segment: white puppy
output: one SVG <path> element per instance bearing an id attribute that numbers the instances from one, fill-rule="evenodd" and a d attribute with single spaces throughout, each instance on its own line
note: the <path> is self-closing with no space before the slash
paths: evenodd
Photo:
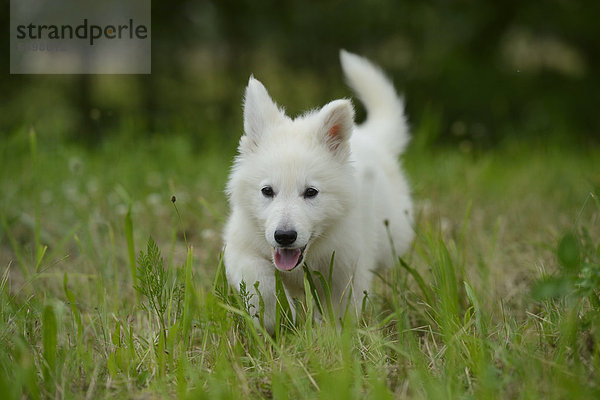
<path id="1" fill-rule="evenodd" d="M 353 106 L 349 100 L 334 100 L 320 109 L 292 119 L 272 101 L 264 86 L 251 76 L 245 93 L 244 110 L 244 131 L 227 186 L 232 211 L 224 231 L 225 246 L 224 259 L 228 280 L 238 291 L 243 280 L 252 295 L 253 314 L 258 312 L 258 297 L 254 292 L 254 284 L 257 280 L 264 303 L 264 324 L 268 331 L 273 332 L 275 320 L 275 269 L 279 270 L 288 299 L 304 297 L 303 270 L 299 266 L 304 263 L 311 270 L 318 270 L 327 278 L 333 251 L 335 252 L 331 290 L 334 304 L 338 310 L 345 307 L 350 292 L 351 303 L 358 312 L 365 291 L 370 288 L 374 268 L 394 266 L 397 257 L 407 250 L 413 237 L 412 218 L 412 204 L 408 185 L 399 167 L 398 158 L 409 141 L 402 100 L 384 74 L 366 59 L 341 50 L 341 63 L 348 82 L 366 106 L 368 117 L 365 123 L 355 127 Z"/>

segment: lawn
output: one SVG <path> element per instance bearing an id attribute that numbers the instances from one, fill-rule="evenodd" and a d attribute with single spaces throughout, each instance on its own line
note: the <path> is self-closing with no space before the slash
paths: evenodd
<path id="1" fill-rule="evenodd" d="M 361 320 L 332 321 L 326 311 L 318 323 L 312 317 L 319 305 L 305 301 L 295 326 L 285 320 L 285 305 L 281 306 L 281 327 L 272 338 L 250 324 L 244 298 L 228 287 L 222 272 L 220 231 L 228 209 L 223 191 L 234 146 L 215 145 L 209 149 L 196 149 L 190 137 L 163 135 L 140 140 L 112 135 L 94 149 L 47 139 L 33 131 L 3 132 L 0 142 L 0 347 L 0 391 L 6 399 L 37 398 L 290 398 L 350 399 L 355 398 L 591 399 L 600 397 L 600 148 L 511 139 L 492 150 L 479 150 L 464 146 L 433 149 L 414 143 L 403 160 L 412 184 L 417 212 L 415 244 L 392 271 L 383 271 L 365 302 Z M 307 274 L 307 297 L 320 279 Z"/>

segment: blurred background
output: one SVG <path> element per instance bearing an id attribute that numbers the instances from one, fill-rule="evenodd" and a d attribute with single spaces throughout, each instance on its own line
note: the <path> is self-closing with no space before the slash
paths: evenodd
<path id="1" fill-rule="evenodd" d="M 241 105 L 244 86 L 251 73 L 264 82 L 274 98 L 293 115 L 338 97 L 351 96 L 343 81 L 337 56 L 340 47 L 369 57 L 391 75 L 399 91 L 405 94 L 409 118 L 414 130 L 416 146 L 456 146 L 463 150 L 492 148 L 508 138 L 528 138 L 540 144 L 552 138 L 561 142 L 574 141 L 583 145 L 598 144 L 600 137 L 600 27 L 600 4 L 598 0 L 499 1 L 439 0 L 417 1 L 310 1 L 156 0 L 152 2 L 152 75 L 97 75 L 61 76 L 9 75 L 8 36 L 1 42 L 0 85 L 0 135 L 17 135 L 33 127 L 42 140 L 75 142 L 95 148 L 110 136 L 121 135 L 135 140 L 153 135 L 182 135 L 190 138 L 194 150 L 234 149 L 241 132 Z M 9 1 L 4 0 L 0 23 L 9 27 Z"/>

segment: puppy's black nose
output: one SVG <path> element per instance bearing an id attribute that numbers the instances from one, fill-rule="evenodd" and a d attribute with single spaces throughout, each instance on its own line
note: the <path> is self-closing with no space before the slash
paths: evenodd
<path id="1" fill-rule="evenodd" d="M 294 230 L 276 230 L 274 234 L 275 241 L 280 245 L 285 246 L 291 245 L 296 239 L 297 237 L 297 232 Z"/>

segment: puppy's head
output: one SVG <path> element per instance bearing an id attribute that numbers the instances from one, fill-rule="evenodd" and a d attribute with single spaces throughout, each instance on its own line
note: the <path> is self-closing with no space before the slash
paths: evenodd
<path id="1" fill-rule="evenodd" d="M 228 191 L 233 207 L 240 207 L 254 225 L 261 242 L 270 248 L 275 266 L 280 270 L 289 271 L 299 265 L 310 252 L 310 245 L 324 236 L 332 225 L 344 215 L 354 198 L 352 168 L 349 162 L 350 149 L 348 141 L 353 127 L 353 109 L 349 100 L 337 100 L 329 103 L 319 110 L 313 111 L 291 120 L 271 99 L 265 87 L 256 79 L 250 78 L 246 91 L 244 105 L 244 134 L 240 140 L 239 153 L 235 161 L 228 186 Z"/>

